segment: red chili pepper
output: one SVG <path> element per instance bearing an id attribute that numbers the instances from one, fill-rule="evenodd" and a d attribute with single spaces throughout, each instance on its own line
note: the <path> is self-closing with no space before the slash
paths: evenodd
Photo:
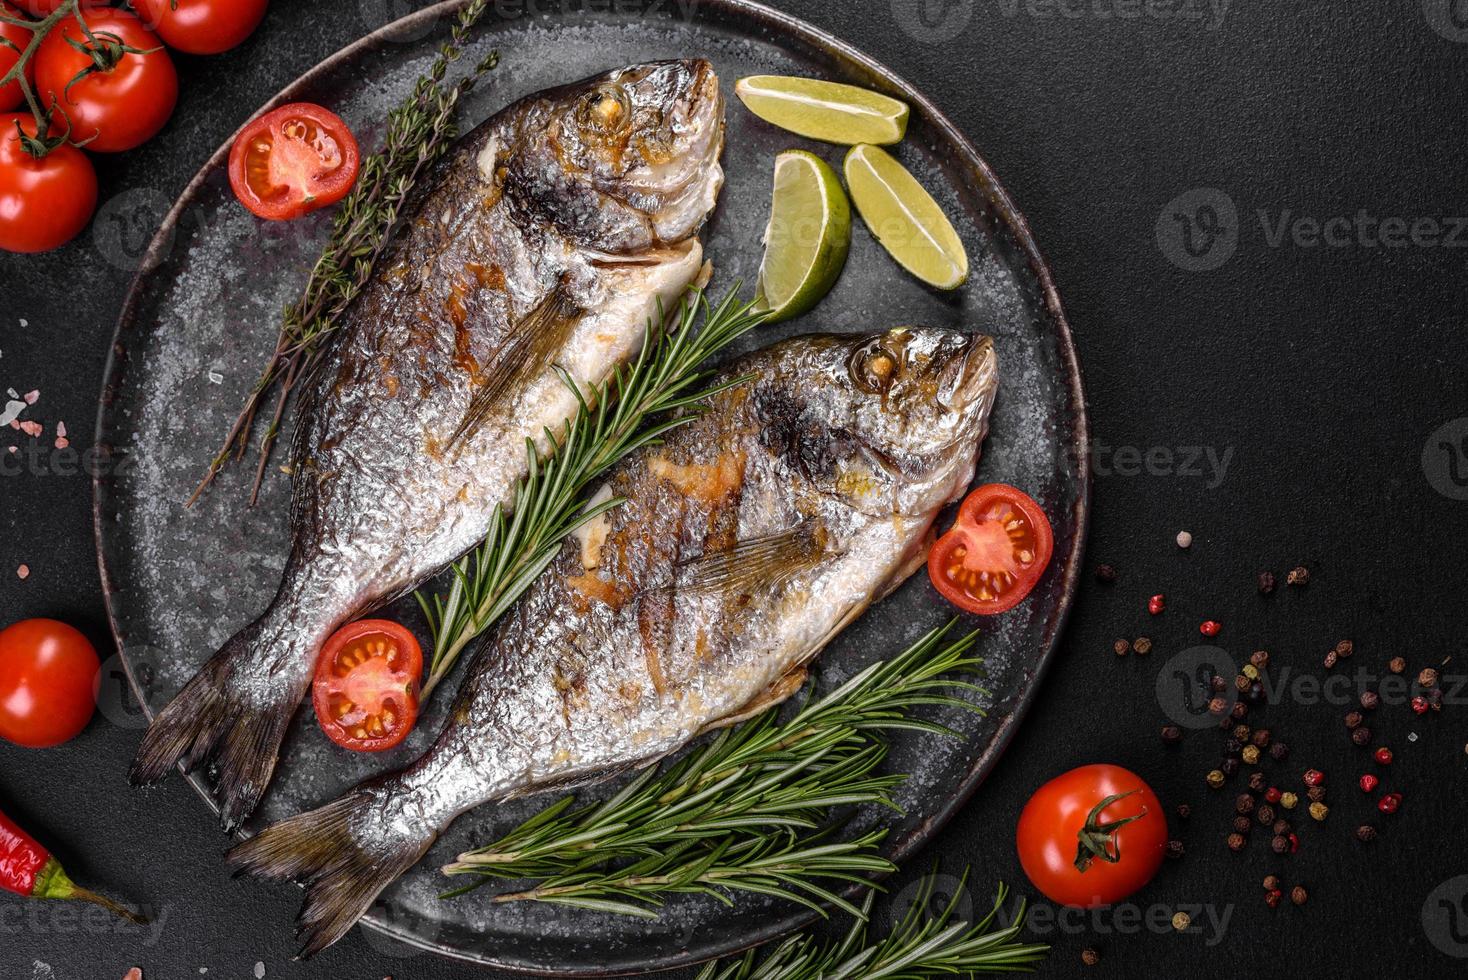
<path id="1" fill-rule="evenodd" d="M 0 811 L 0 888 L 26 898 L 84 901 L 94 903 L 132 922 L 142 924 L 146 919 L 104 897 L 79 887 L 71 880 L 57 860 L 4 813 Z"/>

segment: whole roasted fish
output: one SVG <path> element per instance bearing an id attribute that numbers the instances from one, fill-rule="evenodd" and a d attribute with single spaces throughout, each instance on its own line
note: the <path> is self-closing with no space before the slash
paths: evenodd
<path id="1" fill-rule="evenodd" d="M 991 340 L 916 327 L 863 338 L 807 336 L 781 343 L 735 362 L 728 375 L 754 378 L 719 395 L 708 413 L 622 463 L 601 492 L 626 499 L 573 537 L 477 654 L 446 729 L 429 752 L 406 771 L 366 782 L 333 803 L 274 825 L 230 852 L 230 863 L 257 876 L 299 878 L 309 887 L 301 919 L 307 956 L 337 940 L 458 815 L 479 804 L 579 782 L 654 762 L 706 731 L 754 714 L 797 691 L 809 662 L 834 635 L 923 564 L 937 511 L 967 490 L 998 384 Z"/>
<path id="2" fill-rule="evenodd" d="M 696 233 L 715 205 L 722 181 L 723 102 L 711 65 L 692 60 L 637 65 L 529 97 L 507 108 L 460 140 L 438 171 L 409 228 L 382 261 L 380 270 L 345 318 L 338 341 L 303 402 L 293 454 L 292 548 L 276 598 L 262 616 L 225 644 L 152 723 L 132 769 L 134 783 L 155 782 L 180 760 L 186 768 L 214 761 L 223 823 L 231 828 L 252 811 L 267 787 L 286 728 L 309 686 L 318 649 L 337 627 L 417 585 L 476 544 L 526 468 L 525 440 L 559 430 L 578 405 L 556 367 L 583 386 L 600 382 L 642 347 L 649 325 L 700 277 L 704 264 Z"/>

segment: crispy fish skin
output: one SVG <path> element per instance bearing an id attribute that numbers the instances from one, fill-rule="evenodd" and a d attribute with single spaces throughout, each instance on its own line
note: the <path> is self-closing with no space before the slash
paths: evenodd
<path id="1" fill-rule="evenodd" d="M 972 478 L 998 382 L 992 341 L 941 330 L 905 328 L 866 338 L 800 337 L 749 356 L 729 367 L 729 375 L 755 378 L 722 394 L 704 416 L 619 466 L 604 491 L 627 500 L 576 534 L 477 655 L 445 731 L 431 750 L 410 769 L 363 784 L 332 804 L 274 825 L 230 853 L 230 864 L 253 875 L 301 879 L 309 888 L 301 922 L 308 956 L 338 939 L 460 813 L 485 802 L 581 783 L 661 759 L 704 732 L 776 704 L 798 688 L 806 666 L 835 634 L 924 563 L 932 522 L 942 506 L 961 497 Z"/>
<path id="2" fill-rule="evenodd" d="M 338 626 L 413 588 L 481 540 L 497 505 L 512 503 L 513 487 L 526 470 L 526 438 L 546 449 L 545 430 L 558 431 L 578 404 L 554 368 L 562 368 L 582 386 L 598 383 L 641 348 L 650 324 L 705 272 L 697 230 L 713 209 L 722 181 L 723 102 L 711 65 L 692 59 L 634 66 L 529 97 L 505 109 L 459 141 L 412 220 L 353 309 L 304 400 L 293 450 L 292 549 L 276 599 L 262 617 L 231 639 L 153 722 L 132 768 L 134 783 L 156 782 L 176 764 L 216 763 L 221 820 L 232 829 L 252 811 L 267 787 L 285 730 L 310 684 L 316 652 Z"/>

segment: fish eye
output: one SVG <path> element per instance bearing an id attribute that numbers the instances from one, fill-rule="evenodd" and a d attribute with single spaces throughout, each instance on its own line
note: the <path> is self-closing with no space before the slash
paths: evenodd
<path id="1" fill-rule="evenodd" d="M 886 394 L 894 383 L 901 364 L 900 355 L 881 343 L 873 343 L 857 349 L 850 360 L 848 367 L 851 378 L 859 389 L 870 394 Z"/>
<path id="2" fill-rule="evenodd" d="M 597 88 L 587 94 L 578 105 L 577 122 L 582 131 L 587 134 L 602 135 L 621 133 L 629 126 L 632 113 L 629 99 L 621 87 L 606 85 Z"/>

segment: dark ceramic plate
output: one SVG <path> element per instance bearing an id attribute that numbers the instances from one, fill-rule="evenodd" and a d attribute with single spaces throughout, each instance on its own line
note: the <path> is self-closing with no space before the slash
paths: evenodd
<path id="1" fill-rule="evenodd" d="M 1022 607 L 984 626 L 985 718 L 963 713 L 941 719 L 963 732 L 961 740 L 898 739 L 888 764 L 911 774 L 898 795 L 906 816 L 858 814 L 852 832 L 882 820 L 891 825 L 885 851 L 897 859 L 915 850 L 950 817 L 994 766 L 1027 707 L 1058 640 L 1075 588 L 1087 512 L 1086 425 L 1080 377 L 1072 342 L 1051 278 L 1023 219 L 976 150 L 921 94 L 871 59 L 796 19 L 741 0 L 702 0 L 695 4 L 568 4 L 564 13 L 541 1 L 532 16 L 494 18 L 477 32 L 469 64 L 492 46 L 504 53 L 500 67 L 463 107 L 466 124 L 480 121 L 517 96 L 626 63 L 687 55 L 711 58 L 726 86 L 748 73 L 795 73 L 848 81 L 886 91 L 912 105 L 912 122 L 898 154 L 951 214 L 971 257 L 972 275 L 962 290 L 946 295 L 927 290 L 899 269 L 861 226 L 856 227 L 848 265 L 838 285 L 812 315 L 746 339 L 748 347 L 816 328 L 858 333 L 910 322 L 992 333 L 1001 360 L 1001 392 L 978 479 L 1018 484 L 1040 500 L 1055 524 L 1055 563 L 1035 593 Z M 287 480 L 272 470 L 259 508 L 245 507 L 248 467 L 235 468 L 191 511 L 183 506 L 274 340 L 279 309 L 296 294 L 326 232 L 326 219 L 263 226 L 234 203 L 227 183 L 224 147 L 198 173 L 163 225 L 123 310 L 102 397 L 97 441 L 129 461 L 96 481 L 95 514 L 102 579 L 125 668 L 151 718 L 219 644 L 259 612 L 274 592 L 286 552 Z M 396 940 L 467 960 L 523 971 L 580 975 L 625 973 L 690 964 L 769 940 L 810 921 L 808 910 L 742 895 L 730 909 L 701 897 L 676 898 L 655 922 L 535 905 L 490 905 L 484 892 L 445 901 L 439 866 L 468 846 L 492 839 L 548 801 L 542 798 L 483 808 L 461 819 L 419 866 L 385 893 L 365 924 Z M 339 110 L 368 146 L 378 145 L 385 115 L 428 66 L 458 4 L 452 2 L 418 12 L 344 50 L 291 85 L 275 101 L 317 101 Z M 791 145 L 806 145 L 839 166 L 841 148 L 811 144 L 765 125 L 729 99 L 726 190 L 704 238 L 716 267 L 715 288 L 757 273 L 774 155 Z M 327 801 L 365 776 L 416 757 L 442 724 L 443 696 L 408 743 L 387 757 L 344 754 L 325 742 L 307 711 L 298 717 L 278 774 L 256 820 L 272 821 Z M 832 643 L 820 663 L 820 683 L 837 682 L 871 659 L 891 655 L 951 615 L 920 574 Z M 422 626 L 410 601 L 387 612 Z"/>

